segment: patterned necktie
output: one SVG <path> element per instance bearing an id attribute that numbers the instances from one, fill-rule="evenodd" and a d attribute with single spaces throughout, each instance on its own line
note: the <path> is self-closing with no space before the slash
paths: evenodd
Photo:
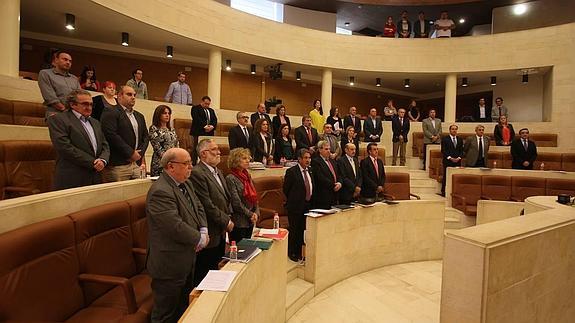
<path id="1" fill-rule="evenodd" d="M 249 134 L 247 130 L 248 129 L 244 127 L 243 130 L 245 136 L 247 141 L 249 142 Z"/>
<path id="2" fill-rule="evenodd" d="M 379 175 L 378 166 L 377 159 L 372 159 L 372 160 L 375 170 L 377 176 L 379 179 Z"/>
<path id="3" fill-rule="evenodd" d="M 454 147 L 455 149 L 457 146 L 457 142 L 456 137 L 452 137 L 453 141 L 452 139 Z"/>
<path id="4" fill-rule="evenodd" d="M 483 140 L 481 136 L 479 139 L 479 143 L 478 148 L 479 146 L 480 159 L 483 159 L 484 158 L 483 145 Z"/>
<path id="5" fill-rule="evenodd" d="M 329 160 L 325 160 L 326 164 L 327 162 L 328 168 L 329 168 L 334 180 L 334 183 L 337 179 L 336 174 L 334 169 L 330 161 Z"/>
<path id="6" fill-rule="evenodd" d="M 185 197 L 189 204 L 193 207 L 193 202 L 190 195 L 189 194 L 186 188 L 184 183 L 180 184 L 178 186 L 180 190 Z"/>
<path id="7" fill-rule="evenodd" d="M 525 151 L 528 151 L 528 144 L 527 140 L 523 140 L 523 144 Z"/>
<path id="8" fill-rule="evenodd" d="M 306 197 L 305 198 L 306 201 L 310 201 L 311 197 L 311 187 L 308 176 L 308 170 L 307 168 L 303 170 L 304 181 Z"/>
<path id="9" fill-rule="evenodd" d="M 313 144 L 313 139 L 310 128 L 308 128 L 306 127 L 307 134 L 310 146 L 311 145 Z"/>

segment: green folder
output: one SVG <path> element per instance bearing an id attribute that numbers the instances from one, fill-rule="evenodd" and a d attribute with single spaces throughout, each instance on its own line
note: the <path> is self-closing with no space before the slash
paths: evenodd
<path id="1" fill-rule="evenodd" d="M 249 246 L 251 245 L 263 250 L 268 250 L 271 246 L 274 240 L 270 239 L 264 239 L 258 238 L 256 239 L 242 239 L 237 245 L 238 247 Z"/>

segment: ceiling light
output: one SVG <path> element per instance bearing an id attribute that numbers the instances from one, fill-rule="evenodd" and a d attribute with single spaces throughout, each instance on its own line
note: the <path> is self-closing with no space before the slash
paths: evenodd
<path id="1" fill-rule="evenodd" d="M 491 76 L 491 78 L 490 85 L 495 86 L 497 82 L 496 81 L 496 76 Z"/>
<path id="2" fill-rule="evenodd" d="M 406 88 L 410 88 L 410 79 L 404 79 L 404 87 Z"/>
<path id="3" fill-rule="evenodd" d="M 381 87 L 381 78 L 376 78 L 376 85 L 377 87 Z"/>
<path id="4" fill-rule="evenodd" d="M 168 58 L 172 58 L 173 56 L 173 47 L 169 45 L 167 46 L 166 47 L 166 57 Z"/>
<path id="5" fill-rule="evenodd" d="M 129 46 L 129 34 L 126 32 L 122 32 L 122 40 L 121 45 L 124 46 Z"/>
<path id="6" fill-rule="evenodd" d="M 522 76 L 522 83 L 524 84 L 528 83 L 529 79 L 528 81 L 529 76 L 528 78 L 528 74 L 526 71 Z"/>
<path id="7" fill-rule="evenodd" d="M 460 25 L 461 24 L 465 23 L 466 20 L 464 18 L 460 18 L 459 21 Z"/>
<path id="8" fill-rule="evenodd" d="M 349 76 L 349 84 L 350 86 L 354 86 L 355 82 L 355 77 L 351 76 L 350 78 Z"/>
<path id="9" fill-rule="evenodd" d="M 516 15 L 520 15 L 524 14 L 527 10 L 527 6 L 524 4 L 516 4 L 513 9 L 513 13 Z"/>
<path id="10" fill-rule="evenodd" d="M 467 77 L 463 77 L 462 80 L 462 87 L 468 87 L 468 79 Z"/>
<path id="11" fill-rule="evenodd" d="M 231 69 L 231 60 L 227 59 L 229 60 L 226 60 L 225 69 L 227 71 L 231 71 L 232 67 Z"/>
<path id="12" fill-rule="evenodd" d="M 251 64 L 250 69 L 250 74 L 255 75 L 256 73 L 256 66 L 255 64 Z"/>
<path id="13" fill-rule="evenodd" d="M 66 13 L 66 23 L 65 28 L 68 30 L 75 30 L 75 16 L 72 14 Z"/>
<path id="14" fill-rule="evenodd" d="M 346 26 L 350 26 L 350 22 L 345 22 L 344 25 Z"/>
<path id="15" fill-rule="evenodd" d="M 299 81 L 301 80 L 301 71 L 296 71 L 296 80 Z"/>

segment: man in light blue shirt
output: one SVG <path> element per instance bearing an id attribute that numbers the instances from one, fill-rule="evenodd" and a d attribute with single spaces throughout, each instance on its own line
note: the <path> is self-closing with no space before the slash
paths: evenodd
<path id="1" fill-rule="evenodd" d="M 183 72 L 178 72 L 178 81 L 171 83 L 169 87 L 168 91 L 165 97 L 165 101 L 173 103 L 181 104 L 186 105 L 192 105 L 192 94 L 189 86 L 185 82 L 186 78 L 186 74 Z"/>

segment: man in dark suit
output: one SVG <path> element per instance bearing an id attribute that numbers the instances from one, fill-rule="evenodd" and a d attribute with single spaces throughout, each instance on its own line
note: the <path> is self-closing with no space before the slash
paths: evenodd
<path id="1" fill-rule="evenodd" d="M 311 159 L 311 152 L 304 148 L 297 151 L 298 164 L 286 170 L 283 186 L 283 192 L 286 198 L 286 207 L 288 214 L 290 234 L 288 236 L 288 256 L 292 261 L 297 262 L 302 259 L 303 235 L 306 225 L 306 217 L 304 214 L 310 210 L 315 185 L 310 167 Z"/>
<path id="2" fill-rule="evenodd" d="M 370 198 L 375 198 L 379 195 L 383 195 L 385 180 L 385 173 L 383 161 L 378 156 L 378 150 L 377 143 L 369 143 L 367 147 L 368 156 L 367 156 L 361 161 L 360 165 L 362 177 L 362 183 L 360 195 L 361 197 Z"/>
<path id="3" fill-rule="evenodd" d="M 192 107 L 191 112 L 192 123 L 190 133 L 192 141 L 191 153 L 193 165 L 196 164 L 198 156 L 196 148 L 200 136 L 214 136 L 215 129 L 218 121 L 215 112 L 210 106 L 211 102 L 211 98 L 207 96 L 203 96 L 200 104 Z"/>
<path id="4" fill-rule="evenodd" d="M 220 151 L 217 144 L 212 139 L 202 139 L 198 144 L 197 148 L 200 161 L 193 169 L 191 173 L 190 182 L 194 186 L 196 193 L 202 204 L 206 215 L 210 241 L 204 250 L 198 253 L 197 258 L 197 264 L 194 276 L 194 286 L 197 286 L 207 274 L 209 270 L 217 270 L 220 261 L 225 252 L 225 233 L 232 231 L 234 225 L 231 219 L 231 204 L 230 195 L 223 174 L 217 167 L 220 162 Z"/>
<path id="5" fill-rule="evenodd" d="M 294 132 L 295 132 L 296 150 L 297 151 L 303 148 L 309 149 L 311 154 L 314 154 L 316 150 L 316 145 L 319 140 L 318 133 L 316 129 L 311 127 L 311 117 L 308 115 L 304 115 L 302 118 L 302 125 L 296 128 Z"/>
<path id="6" fill-rule="evenodd" d="M 410 124 L 409 119 L 405 117 L 405 109 L 401 108 L 398 111 L 398 115 L 394 116 L 392 120 L 392 128 L 393 136 L 392 134 L 393 149 L 392 166 L 396 166 L 397 157 L 399 151 L 400 162 L 400 166 L 405 166 L 406 160 L 406 145 L 408 141 L 408 134 L 410 130 Z"/>
<path id="7" fill-rule="evenodd" d="M 147 258 L 147 269 L 152 279 L 151 285 L 154 299 L 154 305 L 151 315 L 151 322 L 176 322 L 188 307 L 188 298 L 193 286 L 193 281 L 196 258 L 196 252 L 203 249 L 209 241 L 206 217 L 201 203 L 195 193 L 193 186 L 187 181 L 192 168 L 190 155 L 186 150 L 179 148 L 171 148 L 165 152 L 160 162 L 163 168 L 158 180 L 154 182 L 148 192 L 146 203 L 146 209 L 149 234 Z"/>
<path id="8" fill-rule="evenodd" d="M 355 131 L 355 133 L 359 135 L 362 129 L 361 126 L 361 122 L 360 118 L 357 114 L 357 110 L 355 106 L 351 106 L 349 110 L 349 115 L 347 115 L 344 119 L 344 131 L 349 126 L 353 126 Z"/>
<path id="9" fill-rule="evenodd" d="M 67 105 L 70 110 L 51 116 L 47 120 L 50 137 L 57 154 L 57 159 L 55 171 L 54 184 L 56 190 L 96 184 L 101 183 L 101 172 L 108 162 L 110 155 L 109 147 L 98 121 L 90 117 L 92 110 L 92 101 L 90 93 L 84 90 L 73 90 L 67 97 Z"/>
<path id="10" fill-rule="evenodd" d="M 492 112 L 491 107 L 486 106 L 484 97 L 479 99 L 479 104 L 475 109 L 472 116 L 475 123 L 476 122 L 491 122 L 491 114 Z"/>
<path id="11" fill-rule="evenodd" d="M 136 92 L 131 86 L 121 86 L 117 96 L 118 106 L 113 109 L 105 109 L 101 117 L 101 123 L 103 131 L 110 148 L 110 159 L 108 164 L 102 174 L 103 180 L 107 182 L 122 181 L 141 177 L 141 173 L 146 171 L 145 160 L 144 156 L 149 143 L 148 130 L 144 117 L 140 112 L 133 110 L 136 100 Z"/>
<path id="12" fill-rule="evenodd" d="M 537 157 L 537 149 L 535 143 L 529 139 L 529 130 L 526 128 L 522 128 L 519 132 L 520 137 L 512 142 L 511 146 L 512 164 L 512 168 L 514 169 L 533 170 L 533 163 Z"/>
<path id="13" fill-rule="evenodd" d="M 369 117 L 364 121 L 364 142 L 380 142 L 381 137 L 383 130 L 381 118 L 377 116 L 377 112 L 376 108 L 371 108 L 369 113 Z"/>
<path id="14" fill-rule="evenodd" d="M 479 125 L 475 127 L 475 131 L 476 135 L 467 137 L 465 141 L 464 145 L 465 167 L 489 167 L 488 157 L 489 145 L 490 141 L 488 137 L 484 135 L 484 126 Z"/>
<path id="15" fill-rule="evenodd" d="M 425 16 L 423 11 L 420 11 L 418 15 L 418 20 L 414 21 L 413 28 L 414 38 L 428 38 L 430 33 L 430 25 L 429 20 L 425 20 Z"/>
<path id="16" fill-rule="evenodd" d="M 337 160 L 338 167 L 341 177 L 342 188 L 339 193 L 339 204 L 350 204 L 357 199 L 361 191 L 362 181 L 361 169 L 358 161 L 356 157 L 356 146 L 352 143 L 347 143 L 344 149 L 345 154 Z"/>
<path id="17" fill-rule="evenodd" d="M 264 103 L 259 103 L 257 107 L 257 111 L 251 115 L 250 120 L 252 127 L 254 127 L 257 120 L 260 119 L 266 119 L 268 122 L 268 126 L 269 124 L 271 128 L 272 122 L 269 116 L 266 112 L 266 108 Z"/>
<path id="18" fill-rule="evenodd" d="M 322 140 L 319 141 L 317 146 L 319 155 L 312 162 L 312 166 L 314 173 L 315 193 L 313 197 L 313 203 L 314 208 L 329 209 L 338 203 L 338 193 L 342 186 L 338 172 L 336 162 L 329 157 L 331 155 L 329 142 Z"/>
<path id="19" fill-rule="evenodd" d="M 247 113 L 243 112 L 238 112 L 236 117 L 238 124 L 230 129 L 228 136 L 229 149 L 231 150 L 235 148 L 250 148 L 249 143 L 249 139 L 253 130 L 248 125 L 248 117 Z"/>
<path id="20" fill-rule="evenodd" d="M 461 161 L 463 157 L 463 145 L 464 147 L 463 139 L 457 136 L 458 129 L 457 125 L 454 124 L 449 126 L 449 136 L 442 137 L 441 144 L 441 150 L 443 157 L 442 163 L 443 167 L 443 175 L 441 191 L 441 195 L 445 197 L 445 189 L 447 174 L 447 167 L 457 167 L 461 166 Z"/>

